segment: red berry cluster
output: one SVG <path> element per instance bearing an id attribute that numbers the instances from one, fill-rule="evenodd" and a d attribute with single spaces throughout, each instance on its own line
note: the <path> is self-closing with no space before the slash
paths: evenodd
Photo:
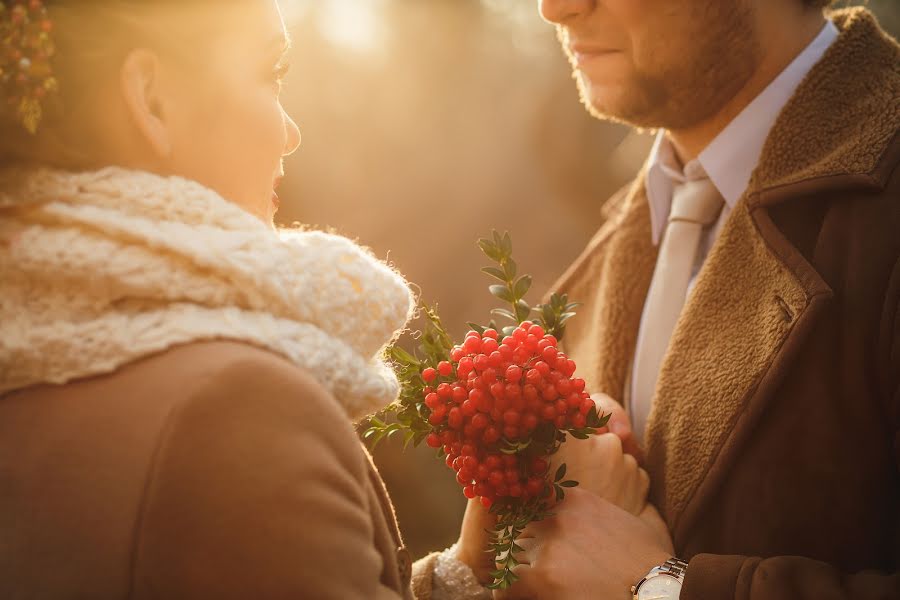
<path id="1" fill-rule="evenodd" d="M 556 338 L 546 334 L 541 327 L 526 321 L 501 340 L 496 330 L 488 329 L 482 334 L 471 330 L 462 345 L 454 347 L 450 353 L 451 360 L 423 370 L 425 404 L 430 411 L 428 420 L 433 429 L 426 438 L 426 443 L 433 448 L 441 448 L 446 455 L 446 464 L 456 471 L 458 481 L 468 498 L 480 497 L 488 507 L 499 498 L 520 498 L 525 500 L 542 496 L 547 488 L 548 454 L 536 455 L 532 452 L 515 452 L 516 445 L 526 443 L 541 425 L 557 430 L 584 429 L 594 403 L 585 389 L 585 380 L 573 377 L 576 366 L 558 347 Z"/>

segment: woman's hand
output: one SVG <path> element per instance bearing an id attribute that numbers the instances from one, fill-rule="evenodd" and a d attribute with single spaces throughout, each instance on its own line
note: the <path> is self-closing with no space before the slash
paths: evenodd
<path id="1" fill-rule="evenodd" d="M 468 503 L 462 523 L 459 541 L 457 545 L 456 558 L 471 568 L 479 582 L 483 584 L 491 583 L 493 579 L 490 574 L 496 568 L 493 551 L 488 547 L 491 540 L 488 532 L 493 530 L 496 523 L 496 517 L 490 514 L 488 509 L 484 507 L 478 499 L 471 499 Z"/>

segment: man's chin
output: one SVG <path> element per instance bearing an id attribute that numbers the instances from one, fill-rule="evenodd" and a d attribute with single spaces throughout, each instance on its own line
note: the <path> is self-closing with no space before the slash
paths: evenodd
<path id="1" fill-rule="evenodd" d="M 666 108 L 667 104 L 661 91 L 653 90 L 620 82 L 601 84 L 592 84 L 579 78 L 579 92 L 581 101 L 591 115 L 602 120 L 625 124 L 638 128 L 655 128 L 666 127 Z"/>
<path id="2" fill-rule="evenodd" d="M 582 87 L 581 94 L 581 102 L 592 116 L 602 120 L 625 124 L 637 127 L 651 127 L 649 116 L 636 109 L 638 105 L 624 99 L 625 94 L 619 90 L 615 90 L 605 87 L 601 90 L 593 89 L 587 90 Z"/>

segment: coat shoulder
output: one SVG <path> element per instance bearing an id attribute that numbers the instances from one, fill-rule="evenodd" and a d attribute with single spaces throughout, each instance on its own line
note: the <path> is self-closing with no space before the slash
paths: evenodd
<path id="1" fill-rule="evenodd" d="M 608 236 L 614 229 L 616 224 L 625 210 L 629 200 L 634 194 L 635 187 L 643 179 L 643 171 L 636 178 L 621 188 L 608 199 L 604 203 L 601 209 L 602 224 L 592 236 L 581 253 L 552 285 L 542 302 L 548 302 L 551 294 L 567 292 L 573 281 L 577 280 L 594 255 L 597 248 Z"/>
<path id="2" fill-rule="evenodd" d="M 194 428 L 229 427 L 232 422 L 270 422 L 274 428 L 316 437 L 341 456 L 343 462 L 360 481 L 366 478 L 365 458 L 348 416 L 335 397 L 308 371 L 269 351 L 242 342 L 214 341 L 187 344 L 170 350 L 149 361 L 144 378 L 170 378 L 182 391 L 181 406 L 173 408 L 172 415 L 179 428 Z"/>
<path id="3" fill-rule="evenodd" d="M 129 387 L 157 387 L 178 390 L 176 401 L 198 404 L 210 402 L 220 411 L 242 410 L 241 405 L 284 405 L 283 408 L 309 419 L 308 426 L 330 421 L 350 430 L 349 419 L 334 396 L 309 372 L 272 352 L 243 342 L 225 341 L 204 341 L 177 346 L 122 369 L 119 374 L 120 384 Z"/>

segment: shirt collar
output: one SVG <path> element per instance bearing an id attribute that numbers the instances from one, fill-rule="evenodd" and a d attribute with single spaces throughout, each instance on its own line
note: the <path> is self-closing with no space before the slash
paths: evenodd
<path id="1" fill-rule="evenodd" d="M 804 78 L 840 34 L 833 22 L 828 21 L 814 40 L 707 146 L 696 159 L 723 197 L 729 208 L 733 208 L 748 186 L 752 174 L 758 163 L 767 137 L 779 114 Z M 684 180 L 674 149 L 664 130 L 660 130 L 657 136 L 650 155 L 646 184 L 651 217 L 653 244 L 659 243 L 670 210 L 674 185 Z"/>

